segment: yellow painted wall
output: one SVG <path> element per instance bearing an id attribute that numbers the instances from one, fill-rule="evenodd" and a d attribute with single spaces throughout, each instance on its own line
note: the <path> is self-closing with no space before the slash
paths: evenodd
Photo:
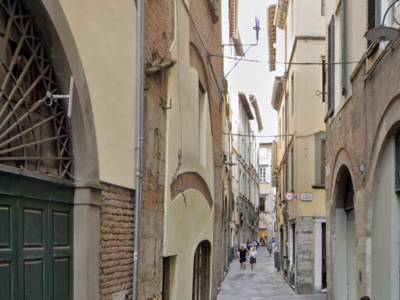
<path id="1" fill-rule="evenodd" d="M 307 216 L 313 216 L 317 214 L 325 215 L 325 190 L 311 188 L 315 183 L 315 133 L 326 130 L 323 120 L 325 114 L 326 106 L 315 93 L 316 90 L 320 90 L 321 72 L 319 65 L 309 66 L 294 65 L 289 71 L 286 86 L 288 93 L 288 107 L 286 108 L 283 98 L 278 115 L 284 125 L 284 108 L 288 110 L 288 122 L 290 134 L 296 133 L 292 143 L 288 149 L 289 157 L 289 163 L 291 163 L 291 148 L 294 144 L 294 164 L 295 168 L 294 189 L 296 198 L 289 203 L 289 218 Z M 325 52 L 325 41 L 311 41 L 299 40 L 294 57 L 293 62 L 319 62 L 322 56 Z M 291 166 L 288 171 L 289 175 L 289 181 L 285 191 L 283 188 L 283 183 L 285 176 L 282 169 L 280 176 L 280 188 L 283 200 L 285 192 L 291 189 Z M 285 139 L 281 138 L 280 147 L 278 141 L 278 166 L 285 154 Z M 301 193 L 313 193 L 313 201 L 301 201 Z M 294 112 L 292 115 L 292 76 L 294 74 Z M 292 138 L 288 137 L 288 144 Z M 281 215 L 281 223 L 283 219 Z"/>
<path id="2" fill-rule="evenodd" d="M 198 190 L 189 190 L 184 193 L 187 203 L 186 207 L 181 193 L 175 199 L 171 199 L 171 189 L 172 177 L 176 170 L 178 162 L 178 154 L 182 143 L 182 159 L 178 175 L 187 172 L 196 172 L 203 178 L 207 185 L 213 200 L 214 194 L 214 170 L 212 140 L 208 96 L 206 92 L 205 97 L 205 130 L 206 134 L 205 143 L 201 146 L 205 151 L 205 163 L 199 163 L 199 81 L 198 72 L 190 67 L 189 38 L 190 21 L 183 5 L 179 0 L 178 4 L 179 18 L 179 32 L 175 32 L 180 41 L 175 41 L 171 55 L 177 62 L 171 69 L 168 82 L 168 98 L 172 100 L 172 108 L 167 113 L 167 133 L 166 143 L 167 154 L 165 184 L 165 210 L 164 243 L 163 252 L 164 256 L 177 255 L 174 273 L 174 284 L 171 290 L 171 300 L 190 299 L 192 290 L 193 262 L 196 247 L 202 240 L 208 240 L 212 248 L 213 242 L 214 204 L 210 207 L 207 201 Z M 210 274 L 210 284 L 212 279 Z"/>
<path id="3" fill-rule="evenodd" d="M 126 187 L 134 188 L 135 182 L 135 157 L 136 123 L 136 11 L 135 2 L 130 0 L 109 1 L 105 0 L 60 0 L 73 34 L 85 72 L 93 109 L 98 147 L 100 176 L 100 180 Z"/>

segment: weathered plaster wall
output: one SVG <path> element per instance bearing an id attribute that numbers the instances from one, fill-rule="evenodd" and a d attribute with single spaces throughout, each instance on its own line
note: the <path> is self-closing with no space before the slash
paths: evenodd
<path id="1" fill-rule="evenodd" d="M 125 187 L 134 188 L 135 184 L 135 163 L 136 108 L 136 6 L 134 1 L 125 0 L 121 1 L 99 1 L 91 0 L 83 2 L 75 0 L 59 0 L 62 6 L 69 23 L 82 63 L 86 78 L 93 110 L 99 160 L 100 180 Z"/>
<path id="2" fill-rule="evenodd" d="M 399 200 L 397 195 L 394 191 L 394 181 L 392 177 L 395 172 L 395 139 L 392 137 L 384 151 L 379 177 L 380 179 L 377 188 L 377 196 L 374 205 L 374 214 L 372 222 L 372 280 L 371 295 L 373 299 L 396 299 L 399 295 Z M 381 276 L 384 274 L 388 276 Z"/>

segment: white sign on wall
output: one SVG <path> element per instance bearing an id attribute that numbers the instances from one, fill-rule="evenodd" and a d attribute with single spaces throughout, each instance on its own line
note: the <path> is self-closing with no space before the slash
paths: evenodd
<path id="1" fill-rule="evenodd" d="M 311 193 L 301 193 L 301 200 L 304 201 L 313 201 L 313 194 Z"/>

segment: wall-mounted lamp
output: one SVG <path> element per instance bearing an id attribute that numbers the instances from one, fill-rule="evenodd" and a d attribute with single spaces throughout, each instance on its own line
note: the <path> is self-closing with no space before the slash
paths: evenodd
<path id="1" fill-rule="evenodd" d="M 395 28 L 391 27 L 387 27 L 384 25 L 387 14 L 389 10 L 393 7 L 395 3 L 399 2 L 400 0 L 396 0 L 389 6 L 384 15 L 383 20 L 380 26 L 371 29 L 366 32 L 365 35 L 366 39 L 372 42 L 380 43 L 379 44 L 379 46 L 382 51 L 385 49 L 386 43 L 386 42 L 394 39 L 398 37 L 400 34 L 399 30 Z"/>

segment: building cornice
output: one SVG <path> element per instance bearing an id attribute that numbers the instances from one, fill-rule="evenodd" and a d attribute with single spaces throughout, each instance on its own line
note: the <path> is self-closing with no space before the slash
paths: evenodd
<path id="1" fill-rule="evenodd" d="M 275 71 L 276 69 L 276 45 L 274 46 L 276 43 L 277 33 L 276 27 L 274 23 L 275 21 L 275 17 L 276 5 L 272 5 L 268 7 L 268 23 L 267 21 L 268 29 L 269 53 L 269 59 L 270 63 L 269 64 L 270 72 Z"/>
<path id="2" fill-rule="evenodd" d="M 271 104 L 276 111 L 280 111 L 279 110 L 283 95 L 283 78 L 284 77 L 280 76 L 275 78 L 273 89 L 272 98 Z"/>
<path id="3" fill-rule="evenodd" d="M 289 61 L 289 67 L 290 67 L 293 61 L 295 51 L 296 51 L 298 41 L 301 40 L 312 40 L 321 41 L 325 41 L 325 36 L 295 36 L 295 39 L 293 44 L 291 53 Z"/>
<path id="4" fill-rule="evenodd" d="M 258 130 L 260 133 L 263 129 L 262 119 L 260 113 L 258 104 L 257 99 L 254 95 L 250 95 L 250 102 L 252 105 L 254 109 L 256 116 L 258 126 Z"/>
<path id="5" fill-rule="evenodd" d="M 249 120 L 254 120 L 254 116 L 251 109 L 250 104 L 246 96 L 243 92 L 239 92 L 238 94 L 241 102 L 247 115 Z"/>
<path id="6" fill-rule="evenodd" d="M 285 26 L 285 21 L 287 17 L 288 7 L 288 0 L 278 0 L 276 12 L 276 18 L 275 25 L 279 28 L 283 30 L 284 30 Z"/>

